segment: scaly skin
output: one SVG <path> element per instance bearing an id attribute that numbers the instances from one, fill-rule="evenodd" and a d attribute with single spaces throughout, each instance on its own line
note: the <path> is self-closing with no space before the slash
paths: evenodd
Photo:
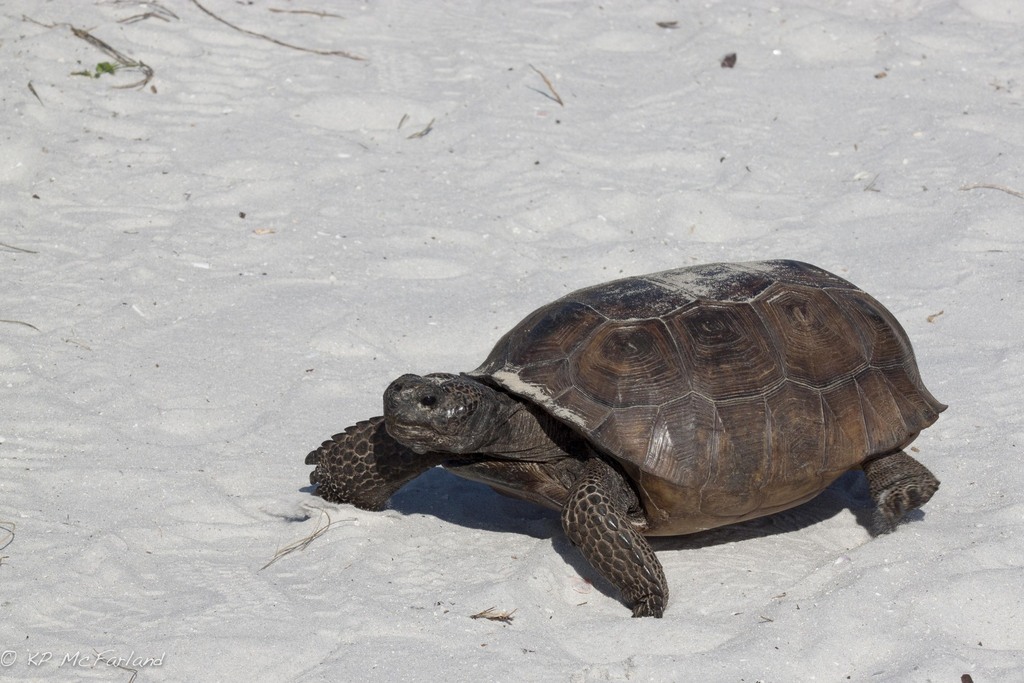
<path id="1" fill-rule="evenodd" d="M 632 608 L 634 617 L 662 617 L 668 598 L 668 586 L 661 563 L 637 526 L 644 522 L 637 497 L 619 472 L 596 456 L 587 462 L 584 472 L 571 492 L 562 512 L 562 523 L 566 534 L 588 561 L 603 577 L 620 590 L 624 601 Z"/>
<path id="2" fill-rule="evenodd" d="M 940 483 L 928 469 L 903 451 L 893 453 L 873 459 L 861 465 L 867 477 L 871 495 L 876 504 L 872 522 L 872 534 L 879 535 L 893 531 L 907 512 L 920 507 L 928 501 L 938 488 Z"/>
<path id="3" fill-rule="evenodd" d="M 446 455 L 436 453 L 416 454 L 387 434 L 383 416 L 360 422 L 337 434 L 306 456 L 305 463 L 316 466 L 310 475 L 310 484 L 318 485 L 315 494 L 331 502 L 348 503 L 365 510 L 381 510 L 393 494 L 406 483 L 443 461 Z"/>

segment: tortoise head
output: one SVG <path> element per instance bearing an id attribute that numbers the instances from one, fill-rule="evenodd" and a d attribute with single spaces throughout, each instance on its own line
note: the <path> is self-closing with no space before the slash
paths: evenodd
<path id="1" fill-rule="evenodd" d="M 384 393 L 384 414 L 387 430 L 391 437 L 418 454 L 435 451 L 463 454 L 481 451 L 492 439 L 494 431 L 501 422 L 500 417 L 503 407 L 502 394 L 468 377 L 439 373 L 422 376 L 406 374 L 393 381 Z"/>

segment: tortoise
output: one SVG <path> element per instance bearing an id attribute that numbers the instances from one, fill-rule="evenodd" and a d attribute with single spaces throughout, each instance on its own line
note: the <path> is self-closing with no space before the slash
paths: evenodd
<path id="1" fill-rule="evenodd" d="M 436 465 L 507 494 L 559 511 L 565 533 L 596 571 L 618 590 L 635 617 L 663 615 L 669 592 L 662 566 L 645 537 L 688 534 L 785 510 L 813 498 L 847 470 L 863 469 L 874 504 L 870 531 L 875 535 L 892 531 L 907 512 L 928 502 L 940 482 L 904 450 L 946 408 L 923 386 L 908 337 L 896 318 L 874 298 L 844 279 L 804 262 L 780 260 L 742 263 L 713 263 L 622 279 L 573 292 L 533 312 L 501 338 L 483 364 L 469 373 L 406 374 L 393 381 L 383 394 L 383 415 L 355 424 L 307 455 L 316 496 L 377 511 L 406 483 Z"/>

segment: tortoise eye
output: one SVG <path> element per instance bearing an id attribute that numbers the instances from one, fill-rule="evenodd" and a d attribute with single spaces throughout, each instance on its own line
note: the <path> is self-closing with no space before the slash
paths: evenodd
<path id="1" fill-rule="evenodd" d="M 437 396 L 430 394 L 423 396 L 420 400 L 420 405 L 428 408 L 434 406 L 437 402 Z"/>

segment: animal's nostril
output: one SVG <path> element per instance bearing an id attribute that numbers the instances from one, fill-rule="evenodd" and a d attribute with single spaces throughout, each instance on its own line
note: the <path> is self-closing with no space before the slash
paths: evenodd
<path id="1" fill-rule="evenodd" d="M 430 407 L 434 406 L 437 402 L 437 396 L 430 394 L 423 396 L 420 400 L 420 404 L 425 407 Z"/>

